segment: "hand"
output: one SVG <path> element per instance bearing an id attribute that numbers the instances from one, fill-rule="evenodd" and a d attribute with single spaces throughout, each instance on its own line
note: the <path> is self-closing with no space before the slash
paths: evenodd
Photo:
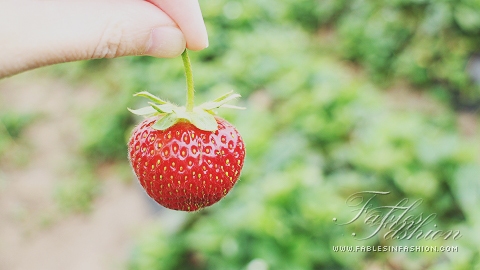
<path id="1" fill-rule="evenodd" d="M 23 71 L 46 65 L 65 62 L 98 58 L 110 58 L 131 55 L 147 55 L 157 57 L 175 57 L 181 54 L 186 47 L 192 50 L 200 50 L 208 47 L 208 37 L 199 6 L 198 0 L 71 0 L 1 0 L 0 5 L 0 78 L 13 75 Z"/>

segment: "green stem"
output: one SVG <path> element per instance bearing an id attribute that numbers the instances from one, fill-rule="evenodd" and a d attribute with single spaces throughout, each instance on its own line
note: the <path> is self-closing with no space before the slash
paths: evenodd
<path id="1" fill-rule="evenodd" d="M 182 59 L 183 61 L 186 78 L 187 84 L 187 96 L 186 111 L 188 112 L 192 112 L 194 107 L 194 84 L 192 70 L 190 61 L 187 50 L 186 48 L 185 50 L 182 54 Z"/>

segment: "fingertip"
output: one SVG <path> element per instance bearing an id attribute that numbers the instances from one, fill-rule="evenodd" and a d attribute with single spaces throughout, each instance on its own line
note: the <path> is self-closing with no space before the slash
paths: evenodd
<path id="1" fill-rule="evenodd" d="M 173 58 L 179 56 L 184 51 L 186 47 L 186 43 L 185 39 L 181 30 L 175 27 L 164 26 L 152 29 L 146 48 L 145 55 L 162 58 Z"/>
<path id="2" fill-rule="evenodd" d="M 209 44 L 207 30 L 202 15 L 199 3 L 197 0 L 147 0 L 157 6 L 174 20 L 183 33 L 186 40 L 186 46 L 189 50 L 198 51 L 207 48 Z"/>
<path id="3" fill-rule="evenodd" d="M 195 51 L 199 51 L 208 48 L 209 44 L 208 37 L 203 41 L 199 41 L 195 42 L 187 43 L 187 48 L 190 50 Z"/>

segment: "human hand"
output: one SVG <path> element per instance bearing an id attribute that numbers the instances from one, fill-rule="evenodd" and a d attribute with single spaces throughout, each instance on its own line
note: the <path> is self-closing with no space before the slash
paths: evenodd
<path id="1" fill-rule="evenodd" d="M 34 68 L 57 63 L 100 58 L 110 58 L 131 55 L 145 55 L 168 58 L 180 55 L 186 47 L 192 50 L 200 50 L 208 47 L 208 37 L 199 6 L 198 0 L 87 0 L 2 0 L 0 4 L 0 78 L 13 75 Z"/>

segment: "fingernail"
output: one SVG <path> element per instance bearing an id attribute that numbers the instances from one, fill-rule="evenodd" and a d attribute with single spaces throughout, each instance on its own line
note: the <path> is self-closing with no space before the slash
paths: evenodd
<path id="1" fill-rule="evenodd" d="M 150 38 L 147 44 L 145 54 L 156 57 L 168 58 L 177 57 L 185 50 L 186 42 L 182 32 L 178 28 L 172 27 L 160 27 L 152 29 L 151 33 Z"/>

